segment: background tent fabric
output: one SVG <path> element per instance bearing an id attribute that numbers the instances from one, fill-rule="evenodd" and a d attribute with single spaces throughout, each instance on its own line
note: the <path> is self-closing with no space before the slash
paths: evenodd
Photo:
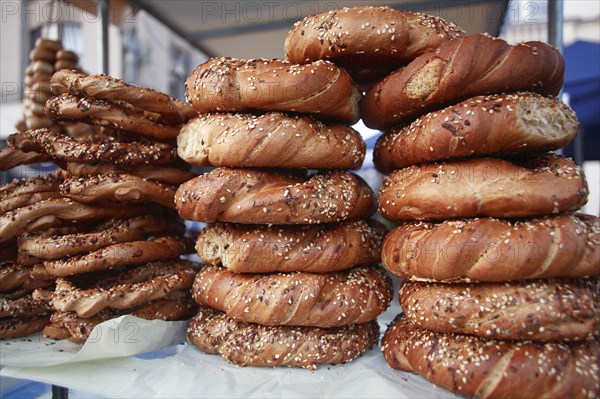
<path id="1" fill-rule="evenodd" d="M 563 50 L 566 64 L 565 73 L 565 83 L 563 91 L 568 94 L 569 103 L 576 113 L 581 125 L 582 149 L 584 160 L 600 160 L 600 43 L 577 41 Z M 575 156 L 575 143 L 571 143 L 563 152 L 569 156 Z"/>

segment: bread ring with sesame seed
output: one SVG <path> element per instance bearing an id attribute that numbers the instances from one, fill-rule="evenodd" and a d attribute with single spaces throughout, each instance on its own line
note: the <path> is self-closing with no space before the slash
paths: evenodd
<path id="1" fill-rule="evenodd" d="M 440 18 L 424 14 L 396 10 L 389 7 L 379 7 L 363 6 L 337 9 L 309 16 L 297 22 L 288 34 L 285 43 L 286 59 L 291 62 L 301 64 L 322 59 L 329 60 L 344 68 L 357 82 L 367 83 L 384 77 L 393 71 L 405 65 L 421 54 L 434 50 L 446 41 L 463 36 L 465 32 L 455 25 Z"/>
<path id="2" fill-rule="evenodd" d="M 208 222 L 221 221 L 248 224 L 309 224 L 334 222 L 371 216 L 375 211 L 372 191 L 363 179 L 347 171 L 332 171 L 314 175 L 305 180 L 287 175 L 263 170 L 219 168 L 182 184 L 176 192 L 175 199 L 177 209 L 182 219 Z"/>
<path id="3" fill-rule="evenodd" d="M 262 115 L 221 113 L 203 115 L 190 121 L 183 127 L 178 136 L 178 154 L 184 161 L 196 165 L 238 167 L 261 167 L 327 169 L 360 169 L 365 156 L 366 146 L 360 134 L 352 128 L 342 124 L 326 125 L 308 116 L 289 116 L 274 111 Z"/>
<path id="4" fill-rule="evenodd" d="M 0 339 L 7 339 L 27 336 L 43 330 L 50 323 L 49 316 L 45 315 L 29 318 L 9 318 L 0 320 Z"/>
<path id="5" fill-rule="evenodd" d="M 593 338 L 583 341 L 565 343 L 553 342 L 544 343 L 531 341 L 499 341 L 459 334 L 444 334 L 418 328 L 400 314 L 389 326 L 381 342 L 382 352 L 386 361 L 391 367 L 399 370 L 416 372 L 435 384 L 458 394 L 468 397 L 491 398 L 534 397 L 555 398 L 593 398 L 600 396 L 600 374 L 597 369 L 600 362 L 600 340 Z"/>
<path id="6" fill-rule="evenodd" d="M 167 143 L 141 142 L 104 141 L 100 143 L 79 141 L 68 136 L 47 129 L 28 130 L 22 134 L 35 143 L 54 160 L 90 163 L 102 162 L 111 163 L 116 166 L 155 165 L 162 165 L 175 161 L 177 156 L 176 149 Z"/>
<path id="7" fill-rule="evenodd" d="M 258 59 L 246 60 L 219 57 L 210 59 L 196 68 L 186 81 L 186 99 L 200 113 L 227 111 L 238 112 L 273 111 L 307 113 L 319 119 L 336 120 L 351 124 L 359 120 L 359 103 L 362 93 L 346 71 L 327 61 L 320 60 L 306 65 L 293 64 L 286 61 Z"/>
<path id="8" fill-rule="evenodd" d="M 564 59 L 557 49 L 543 42 L 533 41 L 510 45 L 500 38 L 494 38 L 488 35 L 479 34 L 467 36 L 443 43 L 436 51 L 421 55 L 405 67 L 394 72 L 370 88 L 361 103 L 361 116 L 366 126 L 375 129 L 382 129 L 435 109 L 473 96 L 505 92 L 530 91 L 545 95 L 557 95 L 563 85 L 564 73 Z"/>
<path id="9" fill-rule="evenodd" d="M 65 179 L 63 173 L 53 173 L 43 176 L 36 176 L 28 178 L 16 179 L 7 184 L 0 186 L 0 214 L 47 199 L 59 197 L 60 195 L 58 191 L 60 183 Z"/>
<path id="10" fill-rule="evenodd" d="M 0 295 L 0 319 L 12 317 L 23 318 L 36 316 L 47 313 L 51 310 L 44 302 L 35 300 L 31 295 L 27 295 L 14 299 L 8 299 Z"/>
<path id="11" fill-rule="evenodd" d="M 189 289 L 192 285 L 194 277 L 198 269 L 198 265 L 189 261 L 177 260 L 166 260 L 153 262 L 115 273 L 99 280 L 91 281 L 87 284 L 81 284 L 77 285 L 65 279 L 59 278 L 56 283 L 56 288 L 51 297 L 51 303 L 54 309 L 63 312 L 71 311 L 84 318 L 90 317 L 107 308 L 123 310 L 133 308 L 154 300 L 163 298 L 175 292 Z M 43 292 L 34 291 L 34 298 L 38 295 L 44 295 Z"/>
<path id="12" fill-rule="evenodd" d="M 546 154 L 542 156 L 511 161 L 488 158 L 412 166 L 392 172 L 385 180 L 379 196 L 379 210 L 383 217 L 392 221 L 407 220 L 436 220 L 463 217 L 486 216 L 504 218 L 525 218 L 578 210 L 586 203 L 588 194 L 587 182 L 581 168 L 570 158 L 552 154 Z"/>
<path id="13" fill-rule="evenodd" d="M 594 336 L 600 337 L 600 309 L 597 305 L 600 301 L 600 278 L 589 279 L 551 279 L 524 281 L 489 283 L 457 283 L 453 284 L 405 281 L 400 290 L 399 300 L 407 319 L 418 327 L 442 333 L 456 333 L 473 335 L 491 339 L 506 340 L 561 341 L 584 340 Z"/>
<path id="14" fill-rule="evenodd" d="M 366 322 L 373 320 L 389 306 L 392 295 L 392 283 L 390 278 L 382 268 L 375 266 L 358 266 L 348 270 L 326 273 L 312 273 L 304 272 L 260 274 L 236 273 L 219 266 L 206 266 L 200 270 L 195 279 L 192 294 L 197 303 L 225 312 L 229 316 L 246 322 L 272 326 L 278 325 L 322 327 L 326 328 Z"/>
<path id="15" fill-rule="evenodd" d="M 391 129 L 378 139 L 373 157 L 377 169 L 383 173 L 411 165 L 449 159 L 494 154 L 510 154 L 528 151 L 548 151 L 564 147 L 574 139 L 579 129 L 579 124 L 573 110 L 556 98 L 521 92 L 513 94 L 502 94 L 487 96 L 477 96 L 435 112 L 424 115 L 407 126 L 399 126 Z"/>
<path id="16" fill-rule="evenodd" d="M 93 175 L 114 174 L 127 173 L 141 178 L 155 181 L 164 184 L 177 186 L 197 176 L 195 173 L 183 167 L 175 166 L 144 166 L 130 167 L 124 166 L 118 167 L 109 163 L 96 163 L 92 164 L 76 162 L 66 162 L 60 166 L 72 176 L 79 177 L 84 177 Z"/>
<path id="17" fill-rule="evenodd" d="M 188 328 L 188 340 L 203 352 L 210 354 L 220 354 L 228 362 L 242 366 L 269 367 L 299 367 L 313 370 L 323 364 L 340 364 L 350 362 L 376 345 L 379 335 L 379 324 L 375 321 L 332 328 L 277 326 L 266 326 L 240 321 L 208 307 L 201 306 L 199 313 L 193 318 Z"/>
<path id="18" fill-rule="evenodd" d="M 480 281 L 497 282 L 541 278 L 579 278 L 589 276 L 600 276 L 600 222 L 597 216 L 576 214 L 551 216 L 520 221 L 513 221 L 488 218 L 443 221 L 439 223 L 416 222 L 402 224 L 390 232 L 383 241 L 382 264 L 393 274 L 403 278 L 444 281 Z"/>
<path id="19" fill-rule="evenodd" d="M 31 267 L 16 263 L 12 262 L 4 262 L 0 264 L 0 292 L 8 292 L 20 287 L 30 279 L 30 275 Z"/>
<path id="20" fill-rule="evenodd" d="M 24 151 L 20 149 L 8 147 L 0 150 L 0 171 L 9 170 L 17 166 L 34 164 L 49 161 L 50 157 L 46 154 L 32 151 Z"/>
<path id="21" fill-rule="evenodd" d="M 358 220 L 339 223 L 314 226 L 307 225 L 299 226 L 251 226 L 220 223 L 210 224 L 200 232 L 196 247 L 199 256 L 205 264 L 219 264 L 236 273 L 257 273 L 302 271 L 316 273 L 323 273 L 351 268 L 356 265 L 380 263 L 382 240 L 387 233 L 387 228 L 375 220 Z"/>
<path id="22" fill-rule="evenodd" d="M 76 178 L 67 178 L 60 186 L 60 191 L 63 196 L 85 203 L 91 203 L 105 201 L 114 201 L 122 203 L 132 203 L 153 202 L 169 208 L 175 208 L 174 199 L 175 189 L 169 186 L 133 175 L 129 174 L 106 174 L 102 175 Z"/>

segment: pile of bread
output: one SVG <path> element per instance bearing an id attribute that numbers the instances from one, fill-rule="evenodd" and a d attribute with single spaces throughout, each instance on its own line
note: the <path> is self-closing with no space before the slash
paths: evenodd
<path id="1" fill-rule="evenodd" d="M 1 157 L 12 161 L 1 164 L 3 169 L 41 160 L 52 160 L 60 169 L 47 176 L 16 179 L 0 188 L 0 338 L 23 336 L 42 329 L 46 337 L 84 342 L 97 323 L 125 314 L 132 314 L 147 319 L 175 320 L 186 319 L 197 309 L 189 291 L 198 265 L 179 258 L 194 246 L 184 236 L 185 225 L 173 209 L 175 189 L 178 185 L 194 176 L 178 158 L 175 139 L 182 124 L 196 114 L 191 107 L 154 90 L 132 86 L 105 75 L 85 75 L 75 70 L 64 69 L 51 75 L 50 84 L 53 95 L 45 104 L 45 113 L 59 129 L 39 128 L 13 134 L 8 138 L 9 147 L 3 150 Z M 62 127 L 64 123 L 77 123 L 87 127 L 73 137 Z"/>

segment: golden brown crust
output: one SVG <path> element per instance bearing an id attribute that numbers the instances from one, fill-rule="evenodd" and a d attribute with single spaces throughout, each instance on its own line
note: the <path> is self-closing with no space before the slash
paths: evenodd
<path id="1" fill-rule="evenodd" d="M 302 64 L 320 59 L 327 59 L 346 69 L 357 81 L 365 83 L 383 77 L 411 61 L 421 54 L 434 50 L 446 41 L 463 36 L 464 32 L 454 24 L 437 17 L 424 14 L 401 11 L 388 7 L 379 7 L 363 6 L 337 9 L 307 17 L 295 24 L 288 34 L 285 43 L 286 59 L 294 63 Z"/>
<path id="2" fill-rule="evenodd" d="M 588 192 L 587 184 L 582 170 L 572 159 L 552 154 L 547 154 L 539 157 L 511 162 L 507 160 L 485 158 L 408 167 L 394 172 L 387 177 L 380 192 L 379 201 L 379 211 L 387 220 L 436 220 L 463 217 L 488 216 L 506 218 L 530 217 L 578 210 L 586 203 Z"/>
<path id="3" fill-rule="evenodd" d="M 323 273 L 351 268 L 354 265 L 380 263 L 381 245 L 387 231 L 386 227 L 374 220 L 359 220 L 332 224 L 313 226 L 253 226 L 217 223 L 208 225 L 201 232 L 195 248 L 203 262 L 209 264 L 219 264 L 236 273 L 257 273 L 302 271 L 316 273 Z"/>
<path id="4" fill-rule="evenodd" d="M 27 318 L 41 315 L 47 313 L 50 309 L 45 303 L 37 301 L 30 295 L 26 295 L 15 299 L 7 298 L 0 294 L 0 319 L 13 317 L 18 318 Z"/>
<path id="5" fill-rule="evenodd" d="M 398 317 L 388 328 L 382 340 L 382 354 L 391 367 L 418 373 L 433 383 L 458 394 L 471 397 L 490 398 L 534 397 L 545 398 L 587 398 L 600 396 L 600 375 L 597 371 L 600 363 L 600 343 L 597 339 L 568 343 L 538 343 L 530 341 L 498 341 L 458 334 L 443 334 L 417 328 L 404 317 Z"/>
<path id="6" fill-rule="evenodd" d="M 531 91 L 542 94 L 557 95 L 563 85 L 564 71 L 564 61 L 558 50 L 542 42 L 535 41 L 520 43 L 512 46 L 501 39 L 485 35 L 471 35 L 444 43 L 435 51 L 420 56 L 405 67 L 389 75 L 369 89 L 361 104 L 361 115 L 365 124 L 369 127 L 376 129 L 384 128 L 449 103 L 456 102 L 472 96 L 495 93 L 522 91 Z"/>
<path id="7" fill-rule="evenodd" d="M 360 169 L 365 156 L 366 147 L 359 133 L 346 125 L 340 124 L 326 125 L 308 116 L 290 116 L 277 112 L 269 112 L 263 115 L 220 113 L 203 115 L 188 122 L 181 130 L 178 137 L 178 154 L 184 161 L 196 165 L 238 167 L 261 167 L 327 169 Z"/>
<path id="8" fill-rule="evenodd" d="M 50 323 L 49 316 L 41 316 L 37 317 L 29 318 L 26 319 L 12 318 L 0 320 L 0 339 L 7 339 L 27 336 L 37 332 L 41 331 Z"/>
<path id="9" fill-rule="evenodd" d="M 59 94 L 67 93 L 81 97 L 89 97 L 110 102 L 123 101 L 147 111 L 158 113 L 170 123 L 175 124 L 182 124 L 188 119 L 190 114 L 195 114 L 190 106 L 152 89 L 130 85 L 121 80 L 105 75 L 88 75 L 72 70 L 61 70 L 54 74 L 51 81 L 52 93 Z"/>
<path id="10" fill-rule="evenodd" d="M 444 280 L 501 281 L 558 277 L 575 278 L 600 275 L 600 220 L 595 216 L 579 214 L 552 216 L 522 221 L 511 221 L 488 218 L 448 221 L 437 223 L 416 222 L 403 224 L 395 229 L 385 238 L 382 253 L 383 264 L 392 273 L 400 277 L 433 280 Z"/>
<path id="11" fill-rule="evenodd" d="M 220 111 L 246 112 L 251 111 L 274 111 L 308 113 L 318 118 L 339 120 L 352 124 L 359 120 L 358 105 L 361 95 L 358 87 L 344 70 L 329 62 L 320 60 L 307 65 L 299 65 L 279 60 L 267 60 L 261 59 L 243 60 L 221 57 L 210 59 L 196 68 L 186 81 L 186 96 L 189 103 L 200 113 Z"/>
<path id="12" fill-rule="evenodd" d="M 18 149 L 8 147 L 0 150 L 0 171 L 9 170 L 15 167 L 22 165 L 26 165 L 49 161 L 51 159 L 47 154 L 35 152 L 29 152 Z"/>
<path id="13" fill-rule="evenodd" d="M 145 143 L 110 141 L 99 143 L 78 141 L 68 136 L 45 129 L 25 131 L 23 135 L 38 145 L 46 153 L 55 160 L 71 162 L 82 162 L 87 163 L 104 162 L 111 163 L 117 166 L 150 165 L 163 165 L 174 161 L 177 155 L 174 147 L 165 143 Z"/>
<path id="14" fill-rule="evenodd" d="M 544 97 L 536 94 L 520 92 L 513 94 L 499 94 L 473 97 L 455 105 L 422 116 L 407 126 L 398 126 L 388 131 L 377 141 L 373 157 L 377 169 L 383 173 L 411 165 L 441 160 L 482 155 L 554 150 L 563 147 L 573 140 L 580 127 L 574 112 L 565 104 L 553 97 Z"/>
<path id="15" fill-rule="evenodd" d="M 181 185 L 175 194 L 175 203 L 180 216 L 185 219 L 207 222 L 219 221 L 250 224 L 303 224 L 326 223 L 371 216 L 374 212 L 373 193 L 367 184 L 358 176 L 346 171 L 334 171 L 315 175 L 305 180 L 273 172 L 249 169 L 239 169 L 219 168 L 195 178 Z"/>
<path id="16" fill-rule="evenodd" d="M 405 281 L 401 288 L 399 297 L 402 308 L 407 318 L 418 327 L 442 333 L 459 333 L 500 340 L 564 341 L 571 340 L 584 340 L 594 336 L 600 337 L 600 310 L 597 306 L 600 301 L 600 279 L 576 279 L 519 281 L 507 283 L 456 283 L 452 284 Z"/>
<path id="17" fill-rule="evenodd" d="M 234 273 L 224 268 L 215 266 L 205 266 L 196 276 L 192 292 L 197 303 L 223 311 L 229 316 L 247 322 L 273 326 L 277 325 L 325 327 L 334 327 L 357 323 L 363 323 L 373 320 L 389 306 L 392 294 L 392 283 L 386 272 L 381 267 L 361 266 L 344 271 L 321 274 L 303 272 L 263 274 L 246 274 Z"/>
<path id="18" fill-rule="evenodd" d="M 202 351 L 211 354 L 219 354 L 229 362 L 242 366 L 271 367 L 300 367 L 315 370 L 319 365 L 345 363 L 353 360 L 378 343 L 379 327 L 376 321 L 333 328 L 277 326 L 265 326 L 242 322 L 208 307 L 201 307 L 200 311 L 192 321 L 188 329 L 188 340 Z"/>
<path id="19" fill-rule="evenodd" d="M 0 263 L 0 293 L 7 292 L 19 288 L 31 278 L 30 275 L 31 267 L 11 262 Z"/>
<path id="20" fill-rule="evenodd" d="M 28 178 L 14 179 L 10 182 L 0 187 L 0 214 L 47 199 L 60 197 L 58 190 L 60 184 L 64 179 L 63 173 L 52 173 L 44 176 L 35 176 Z"/>
<path id="21" fill-rule="evenodd" d="M 171 185 L 179 185 L 193 178 L 197 175 L 189 170 L 180 167 L 158 166 L 116 167 L 115 165 L 107 163 L 100 163 L 92 164 L 73 162 L 67 162 L 63 167 L 71 176 L 80 177 L 86 177 L 86 176 L 118 173 L 126 173 L 161 183 Z"/>

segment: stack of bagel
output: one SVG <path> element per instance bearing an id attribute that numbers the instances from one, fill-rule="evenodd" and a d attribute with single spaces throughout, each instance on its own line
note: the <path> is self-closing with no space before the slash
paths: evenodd
<path id="1" fill-rule="evenodd" d="M 381 190 L 378 209 L 385 218 L 400 223 L 384 240 L 382 259 L 385 267 L 392 273 L 405 279 L 399 295 L 403 313 L 387 329 L 382 342 L 383 355 L 393 368 L 416 372 L 438 385 L 465 396 L 492 397 L 536 396 L 593 397 L 600 395 L 600 310 L 597 305 L 600 298 L 600 224 L 597 217 L 575 213 L 587 200 L 587 183 L 580 167 L 569 159 L 546 151 L 559 149 L 574 139 L 579 127 L 574 112 L 556 97 L 563 83 L 564 62 L 558 50 L 541 42 L 520 43 L 512 46 L 501 39 L 476 34 L 444 43 L 434 52 L 422 55 L 369 88 L 362 102 L 362 116 L 366 126 L 385 130 L 374 151 L 376 167 L 388 175 Z"/>
<path id="2" fill-rule="evenodd" d="M 365 155 L 365 144 L 359 134 L 347 125 L 358 120 L 359 89 L 344 70 L 327 61 L 300 65 L 278 60 L 245 60 L 216 57 L 199 66 L 186 82 L 188 100 L 201 115 L 184 126 L 178 137 L 178 154 L 188 163 L 217 168 L 181 185 L 174 198 L 181 218 L 209 223 L 198 238 L 196 250 L 206 265 L 196 276 L 192 292 L 201 309 L 188 329 L 188 339 L 203 352 L 221 355 L 234 364 L 268 367 L 285 366 L 309 368 L 351 361 L 378 343 L 379 331 L 376 317 L 388 307 L 393 292 L 389 275 L 379 266 L 381 245 L 387 229 L 369 217 L 375 212 L 373 192 L 360 177 L 346 170 L 360 168 Z"/>
<path id="3" fill-rule="evenodd" d="M 100 126 L 100 130 L 86 129 L 76 138 L 62 132 L 44 128 L 9 135 L 9 149 L 51 160 L 62 169 L 48 176 L 17 179 L 1 188 L 0 242 L 4 261 L 0 274 L 1 308 L 9 318 L 2 320 L 1 337 L 25 335 L 43 327 L 46 337 L 84 342 L 97 323 L 124 314 L 131 314 L 148 319 L 177 320 L 188 318 L 197 309 L 190 292 L 197 265 L 179 258 L 194 246 L 184 236 L 184 224 L 174 210 L 175 187 L 194 176 L 177 157 L 175 138 L 182 124 L 195 114 L 191 107 L 154 90 L 133 86 L 104 75 L 85 75 L 73 70 L 61 70 L 51 77 L 51 87 L 56 96 L 46 101 L 46 113 L 56 121 L 71 121 L 90 126 Z M 27 305 L 37 304 L 42 309 L 29 310 L 17 300 Z M 33 319 L 44 310 L 44 320 Z M 23 160 L 16 156 L 14 164 Z"/>

